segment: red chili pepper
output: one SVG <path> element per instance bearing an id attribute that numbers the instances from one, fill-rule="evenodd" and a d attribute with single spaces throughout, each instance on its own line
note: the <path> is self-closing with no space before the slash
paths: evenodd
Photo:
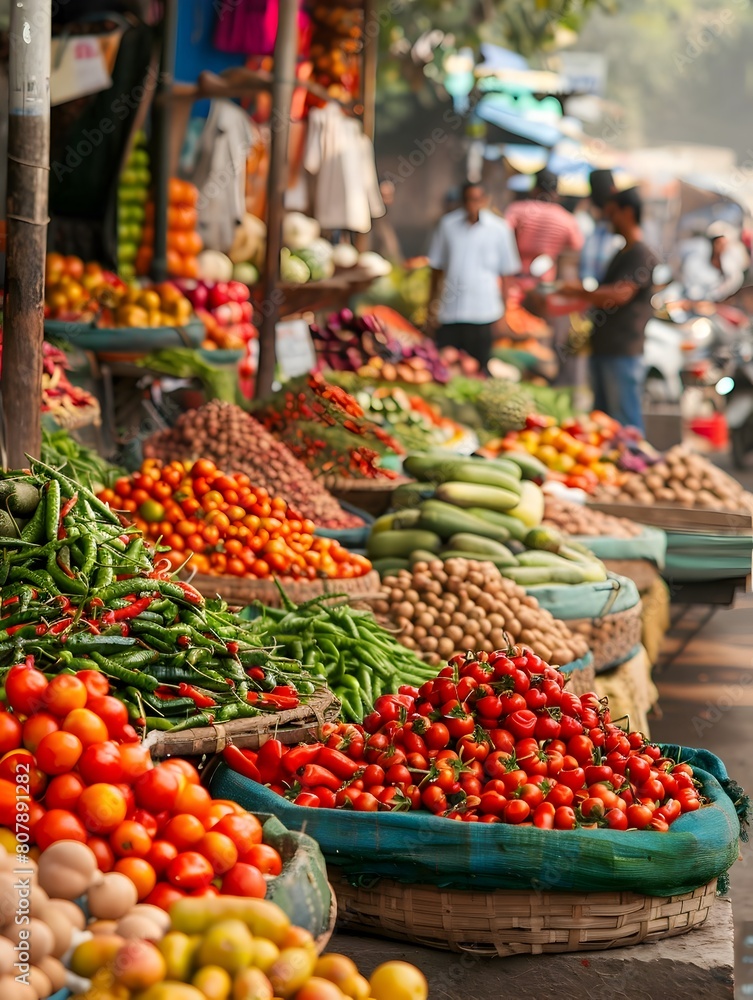
<path id="1" fill-rule="evenodd" d="M 236 655 L 239 650 L 239 645 L 236 641 L 231 641 L 226 644 L 226 648 L 228 652 L 232 655 Z"/>
<path id="2" fill-rule="evenodd" d="M 97 621 L 93 619 L 83 619 L 89 630 L 90 634 L 97 635 L 102 634 L 100 629 Z"/>
<path id="3" fill-rule="evenodd" d="M 121 636 L 126 637 L 130 636 L 130 628 L 128 624 L 124 622 L 120 624 L 120 632 Z"/>
<path id="4" fill-rule="evenodd" d="M 313 743 L 311 744 L 301 744 L 288 750 L 282 758 L 282 768 L 292 775 L 302 767 L 316 762 L 319 754 L 323 747 L 321 743 Z"/>
<path id="5" fill-rule="evenodd" d="M 155 695 L 162 700 L 174 700 L 177 696 L 169 686 L 161 685 L 155 689 Z"/>
<path id="6" fill-rule="evenodd" d="M 8 636 L 13 635 L 23 629 L 28 629 L 30 626 L 27 624 L 19 624 L 6 629 Z M 47 625 L 38 625 L 34 628 L 39 629 L 40 627 L 45 631 L 41 632 L 36 632 L 37 635 L 43 635 L 47 630 Z"/>
<path id="7" fill-rule="evenodd" d="M 262 784 L 270 784 L 278 781 L 282 773 L 281 762 L 286 749 L 280 741 L 275 739 L 270 739 L 261 746 L 257 758 L 257 764 L 261 777 Z"/>
<path id="8" fill-rule="evenodd" d="M 178 580 L 173 582 L 183 591 L 185 597 L 192 603 L 200 605 L 204 600 L 201 594 L 193 587 L 183 581 Z"/>
<path id="9" fill-rule="evenodd" d="M 183 697 L 190 697 L 198 708 L 205 708 L 214 706 L 217 704 L 215 700 L 188 683 L 183 682 L 178 685 L 179 695 Z"/>
<path id="10" fill-rule="evenodd" d="M 57 635 L 63 632 L 73 624 L 73 618 L 65 618 L 55 623 L 48 629 L 51 634 Z"/>
<path id="11" fill-rule="evenodd" d="M 75 575 L 72 569 L 62 561 L 59 552 L 56 558 L 57 567 L 70 579 L 75 579 Z"/>
<path id="12" fill-rule="evenodd" d="M 298 698 L 298 693 L 295 687 L 291 685 L 276 685 L 273 690 L 272 693 L 276 695 L 286 695 L 292 697 Z"/>
<path id="13" fill-rule="evenodd" d="M 118 609 L 114 611 L 108 611 L 102 616 L 102 620 L 105 625 L 113 624 L 117 622 L 131 619 L 136 617 L 148 609 L 153 600 L 152 596 L 146 596 L 133 601 L 129 606 Z"/>
<path id="14" fill-rule="evenodd" d="M 257 681 L 261 681 L 265 679 L 265 672 L 262 668 L 258 667 L 252 667 L 247 670 L 247 673 L 250 678 Z"/>
<path id="15" fill-rule="evenodd" d="M 262 783 L 259 769 L 255 763 L 245 756 L 241 749 L 232 744 L 225 747 L 222 753 L 224 762 L 232 769 L 238 773 L 258 783 Z"/>
<path id="16" fill-rule="evenodd" d="M 296 772 L 297 778 L 301 785 L 308 788 L 318 786 L 322 786 L 333 791 L 338 791 L 342 784 L 342 780 L 324 767 L 314 764 L 307 764 Z"/>
<path id="17" fill-rule="evenodd" d="M 324 746 L 317 759 L 317 763 L 326 768 L 341 779 L 352 779 L 360 769 L 359 765 L 345 754 L 338 750 Z"/>
<path id="18" fill-rule="evenodd" d="M 58 532 L 57 536 L 59 540 L 65 538 L 67 533 L 63 523 L 64 519 L 71 511 L 77 502 L 78 500 L 78 493 L 73 493 L 75 494 L 64 503 L 60 511 Z"/>
<path id="19" fill-rule="evenodd" d="M 262 707 L 273 708 L 283 711 L 292 709 L 298 707 L 300 701 L 298 697 L 294 697 L 269 693 L 250 692 L 246 698 L 249 703 L 258 705 Z"/>
<path id="20" fill-rule="evenodd" d="M 12 605 L 16 603 L 20 600 L 19 596 L 15 595 L 2 601 L 2 607 L 4 608 L 8 606 Z"/>
<path id="21" fill-rule="evenodd" d="M 178 636 L 176 645 L 180 648 L 188 648 L 191 644 L 191 637 L 187 635 Z"/>

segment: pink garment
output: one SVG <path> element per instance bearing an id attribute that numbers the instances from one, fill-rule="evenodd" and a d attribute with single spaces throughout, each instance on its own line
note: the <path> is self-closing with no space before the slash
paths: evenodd
<path id="1" fill-rule="evenodd" d="M 278 0 L 227 0 L 220 4 L 214 40 L 215 47 L 220 51 L 233 54 L 256 55 L 273 55 L 278 23 Z M 308 14 L 302 10 L 299 1 L 298 27 L 300 40 L 308 37 L 310 22 Z"/>

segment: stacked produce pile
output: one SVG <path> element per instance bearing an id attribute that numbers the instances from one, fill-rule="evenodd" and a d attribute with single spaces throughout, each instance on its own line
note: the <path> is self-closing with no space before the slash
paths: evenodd
<path id="1" fill-rule="evenodd" d="M 639 536 L 643 530 L 641 526 L 629 519 L 616 517 L 546 493 L 543 525 L 557 529 L 566 534 L 592 537 L 603 536 L 625 539 L 633 538 Z"/>
<path id="2" fill-rule="evenodd" d="M 379 318 L 369 314 L 355 316 L 351 310 L 345 309 L 331 315 L 323 325 L 313 324 L 310 328 L 321 365 L 334 371 L 352 371 L 369 380 L 389 382 L 399 381 L 410 384 L 446 383 L 450 375 L 434 342 L 424 337 L 398 339 L 389 333 Z"/>
<path id="3" fill-rule="evenodd" d="M 371 570 L 371 563 L 362 556 L 350 553 L 334 539 L 314 536 L 315 523 L 301 518 L 282 497 L 270 495 L 243 474 L 226 475 L 204 458 L 188 466 L 176 461 L 167 466 L 154 459 L 146 459 L 139 473 L 118 480 L 113 488 L 102 491 L 98 498 L 116 509 L 120 507 L 132 514 L 140 531 L 169 550 L 166 556 L 173 569 L 186 565 L 200 574 L 266 579 L 273 575 L 292 580 L 341 579 L 363 576 Z"/>
<path id="4" fill-rule="evenodd" d="M 46 261 L 45 316 L 53 319 L 91 324 L 107 329 L 122 327 L 151 328 L 182 326 L 189 322 L 194 314 L 191 304 L 172 282 L 155 285 L 147 284 L 127 284 L 111 272 L 105 270 L 96 262 L 83 263 L 79 258 L 49 254 Z"/>
<path id="5" fill-rule="evenodd" d="M 321 374 L 315 373 L 287 383 L 284 393 L 263 403 L 256 414 L 265 427 L 278 438 L 313 472 L 350 478 L 396 478 L 396 473 L 382 466 L 383 459 L 402 455 L 404 451 L 400 444 L 380 427 L 364 417 L 363 409 L 347 391 L 326 381 Z"/>
<path id="6" fill-rule="evenodd" d="M 421 481 L 401 486 L 394 492 L 394 505 L 407 507 L 374 522 L 366 550 L 381 575 L 409 567 L 411 561 L 460 558 L 489 561 L 505 576 L 524 587 L 548 584 L 574 584 L 602 582 L 608 578 L 603 564 L 584 546 L 541 524 L 544 513 L 544 496 L 540 487 L 530 480 L 521 480 L 521 474 L 537 476 L 542 466 L 528 455 L 509 453 L 507 459 L 479 460 L 433 454 L 409 456 L 405 461 L 405 469 Z"/>
<path id="7" fill-rule="evenodd" d="M 588 417 L 573 418 L 562 421 L 530 411 L 524 421 L 522 430 L 509 432 L 500 440 L 487 442 L 483 453 L 493 457 L 509 451 L 525 450 L 540 460 L 549 471 L 548 478 L 557 479 L 569 487 L 593 492 L 600 483 L 621 483 L 625 477 L 623 473 L 632 466 L 644 468 L 658 457 L 633 429 L 624 428 L 606 415 L 596 411 Z"/>
<path id="8" fill-rule="evenodd" d="M 188 300 L 196 312 L 197 317 L 203 322 L 206 330 L 206 338 L 202 345 L 204 349 L 242 350 L 248 342 L 259 335 L 253 323 L 254 312 L 248 286 L 242 282 L 224 277 L 216 280 L 198 280 L 178 279 L 173 283 Z M 232 264 L 229 272 L 232 276 Z"/>
<path id="9" fill-rule="evenodd" d="M 44 341 L 43 346 L 42 371 L 42 395 L 41 412 L 48 413 L 63 427 L 79 423 L 87 414 L 93 419 L 99 420 L 100 408 L 99 401 L 86 390 L 71 383 L 66 372 L 71 366 L 63 351 Z M 0 331 L 0 370 L 2 366 L 2 335 Z"/>
<path id="10" fill-rule="evenodd" d="M 190 182 L 176 178 L 170 178 L 168 191 L 169 203 L 167 219 L 168 228 L 167 239 L 167 266 L 169 277 L 176 278 L 196 279 L 199 275 L 198 255 L 203 247 L 203 242 L 197 231 L 198 217 L 197 205 L 199 194 L 198 189 Z M 146 206 L 146 224 L 143 230 L 141 243 L 136 258 L 136 270 L 138 275 L 148 275 L 152 263 L 154 243 L 154 203 L 150 201 Z"/>
<path id="11" fill-rule="evenodd" d="M 375 614 L 388 617 L 400 642 L 430 664 L 437 665 L 456 653 L 472 649 L 491 653 L 509 641 L 533 645 L 544 658 L 560 665 L 566 665 L 586 655 L 588 648 L 587 639 L 572 633 L 565 623 L 556 619 L 519 585 L 504 577 L 492 563 L 461 558 L 453 558 L 443 562 L 437 559 L 426 562 L 416 561 L 412 567 L 383 577 L 384 594 L 373 606 Z"/>
<path id="12" fill-rule="evenodd" d="M 52 431 L 42 427 L 42 460 L 69 478 L 84 485 L 90 490 L 95 491 L 107 486 L 111 486 L 118 477 L 125 475 L 125 471 L 102 458 L 96 451 L 80 444 L 64 428 Z"/>
<path id="13" fill-rule="evenodd" d="M 634 503 L 646 505 L 663 504 L 675 504 L 690 508 L 720 509 L 729 511 L 748 513 L 751 509 L 745 492 L 740 483 L 716 467 L 704 457 L 694 453 L 684 446 L 678 445 L 669 450 L 655 463 L 643 471 L 632 472 L 624 476 L 620 484 L 603 484 L 594 496 L 595 500 Z"/>
<path id="14" fill-rule="evenodd" d="M 132 148 L 127 163 L 119 178 L 117 215 L 118 221 L 117 235 L 118 239 L 118 273 L 125 279 L 136 277 L 135 260 L 142 240 L 145 215 L 145 205 L 148 199 L 148 190 L 151 183 L 150 160 L 146 145 L 146 135 L 139 130 L 134 137 Z"/>
<path id="15" fill-rule="evenodd" d="M 469 652 L 455 656 L 439 675 L 418 688 L 402 687 L 399 694 L 383 696 L 362 726 L 330 724 L 324 731 L 326 742 L 289 747 L 270 740 L 257 755 L 248 752 L 243 774 L 304 806 L 352 809 L 363 812 L 420 810 L 453 820 L 531 824 L 541 829 L 573 830 L 579 827 L 666 832 L 681 814 L 699 809 L 704 801 L 695 783 L 692 767 L 665 756 L 639 732 L 627 733 L 611 720 L 608 707 L 593 691 L 579 697 L 564 690 L 566 677 L 526 646 L 515 646 L 489 654 Z"/>
<path id="16" fill-rule="evenodd" d="M 314 478 L 306 466 L 294 456 L 288 448 L 269 433 L 262 425 L 236 405 L 214 400 L 196 410 L 187 411 L 179 417 L 173 428 L 154 435 L 144 443 L 144 456 L 166 462 L 205 458 L 214 461 L 220 466 L 247 475 L 252 482 L 273 496 L 282 496 L 303 518 L 311 520 L 318 526 L 330 528 L 345 528 L 362 525 L 362 519 L 341 509 L 334 497 Z"/>
<path id="17" fill-rule="evenodd" d="M 35 463 L 38 475 L 15 475 L 0 482 L 3 586 L 0 625 L 0 671 L 4 675 L 13 667 L 42 695 L 48 686 L 46 676 L 33 668 L 36 662 L 51 676 L 69 671 L 98 671 L 110 679 L 135 725 L 142 729 L 182 729 L 256 715 L 261 711 L 279 708 L 277 694 L 284 695 L 284 708 L 315 691 L 316 687 L 298 665 L 266 652 L 253 626 L 230 614 L 221 602 L 207 602 L 187 583 L 171 581 L 153 562 L 140 532 L 124 529 L 118 517 L 90 491 L 40 463 Z"/>
<path id="18" fill-rule="evenodd" d="M 442 415 L 440 408 L 415 395 L 411 395 L 401 387 L 379 386 L 354 392 L 354 397 L 370 420 L 383 427 L 407 450 L 427 451 L 437 447 L 446 447 L 450 450 L 469 441 L 469 431 L 459 423 Z M 471 436 L 472 442 L 477 443 L 475 437 Z"/>
<path id="19" fill-rule="evenodd" d="M 388 630 L 379 624 L 370 612 L 355 609 L 344 603 L 334 604 L 327 597 L 307 602 L 299 607 L 285 597 L 283 610 L 267 608 L 256 609 L 262 615 L 256 623 L 260 640 L 270 647 L 274 646 L 278 655 L 301 661 L 310 674 L 323 678 L 342 704 L 343 718 L 360 722 L 365 714 L 373 710 L 375 701 L 385 692 L 395 690 L 402 684 L 421 684 L 434 674 Z"/>
<path id="20" fill-rule="evenodd" d="M 19 850 L 12 854 L 0 846 L 0 882 L 3 887 L 3 926 L 0 932 L 0 988 L 9 1000 L 31 997 L 41 1000 L 63 990 L 81 1000 L 140 997 L 148 1000 L 214 1000 L 231 995 L 238 998 L 325 996 L 330 1000 L 394 999 L 396 984 L 409 989 L 412 1000 L 427 1000 L 426 980 L 416 968 L 401 962 L 385 963 L 366 981 L 349 958 L 335 954 L 318 955 L 311 931 L 295 925 L 276 903 L 261 898 L 282 870 L 281 860 L 275 849 L 261 842 L 263 829 L 255 817 L 228 803 L 211 805 L 220 819 L 209 817 L 200 828 L 209 830 L 188 850 L 172 855 L 170 840 L 155 841 L 152 850 L 191 890 L 160 881 L 147 897 L 158 902 L 137 903 L 140 892 L 130 875 L 139 865 L 152 866 L 132 853 L 121 856 L 110 871 L 102 856 L 103 836 L 91 836 L 92 847 L 69 839 L 48 846 L 36 860 Z M 201 802 L 197 773 L 182 760 L 183 768 L 160 765 L 161 782 L 176 790 L 181 779 Z M 221 874 L 221 896 L 205 878 L 218 868 Z M 264 872 L 248 862 L 231 862 L 241 852 L 258 860 Z M 135 784 L 140 795 L 146 782 L 143 774 Z M 253 886 L 248 874 L 256 872 Z"/>

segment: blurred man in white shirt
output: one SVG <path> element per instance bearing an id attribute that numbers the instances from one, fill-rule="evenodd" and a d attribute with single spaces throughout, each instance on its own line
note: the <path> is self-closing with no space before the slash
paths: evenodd
<path id="1" fill-rule="evenodd" d="M 521 265 L 514 237 L 508 223 L 486 209 L 486 195 L 482 184 L 469 182 L 463 187 L 463 207 L 442 217 L 433 238 L 429 255 L 432 274 L 428 325 L 435 328 L 438 347 L 451 346 L 464 350 L 476 358 L 485 371 L 491 355 L 493 326 L 504 314 L 503 282 L 506 277 L 519 273 Z"/>

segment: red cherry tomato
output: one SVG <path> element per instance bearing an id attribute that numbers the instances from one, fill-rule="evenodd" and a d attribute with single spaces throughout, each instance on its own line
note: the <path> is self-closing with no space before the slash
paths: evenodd
<path id="1" fill-rule="evenodd" d="M 266 882 L 260 870 L 252 865 L 239 862 L 222 878 L 221 893 L 225 895 L 240 896 L 263 899 L 266 894 Z"/>
<path id="2" fill-rule="evenodd" d="M 188 891 L 203 889 L 211 882 L 215 875 L 212 865 L 206 857 L 196 851 L 187 851 L 179 854 L 167 865 L 166 874 L 168 881 L 175 887 Z"/>
<path id="3" fill-rule="evenodd" d="M 8 704 L 18 713 L 29 716 L 44 709 L 44 696 L 48 685 L 48 681 L 42 672 L 33 667 L 23 664 L 12 667 L 5 679 L 5 694 Z"/>
<path id="4" fill-rule="evenodd" d="M 85 685 L 77 676 L 65 674 L 59 674 L 50 681 L 45 691 L 44 699 L 47 710 L 58 717 L 66 717 L 72 710 L 84 708 L 87 703 L 88 693 Z"/>
<path id="5" fill-rule="evenodd" d="M 35 835 L 37 844 L 42 851 L 46 850 L 51 844 L 61 840 L 71 840 L 86 843 L 87 839 L 87 833 L 84 826 L 79 818 L 70 811 L 58 809 L 53 809 L 46 812 L 38 822 L 35 829 Z"/>

